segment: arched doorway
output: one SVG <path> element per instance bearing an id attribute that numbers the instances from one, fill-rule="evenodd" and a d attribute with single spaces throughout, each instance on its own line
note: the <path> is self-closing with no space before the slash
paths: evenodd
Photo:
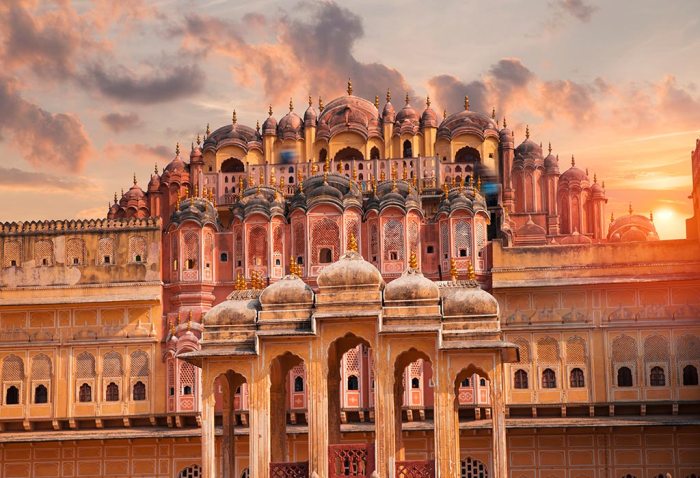
<path id="1" fill-rule="evenodd" d="M 403 143 L 403 158 L 409 158 L 413 157 L 412 146 L 412 144 L 410 140 L 405 140 Z"/>
<path id="2" fill-rule="evenodd" d="M 335 161 L 350 161 L 355 160 L 355 161 L 364 159 L 364 155 L 358 150 L 354 148 L 350 147 L 345 147 L 337 152 L 334 158 Z"/>
<path id="3" fill-rule="evenodd" d="M 221 173 L 240 173 L 244 172 L 244 166 L 241 160 L 231 157 L 225 160 L 224 160 L 221 166 Z"/>
<path id="4" fill-rule="evenodd" d="M 214 382 L 216 403 L 215 408 L 217 414 L 221 414 L 223 432 L 221 444 L 221 476 L 235 476 L 236 468 L 236 441 L 234 431 L 236 427 L 247 422 L 247 418 L 243 416 L 247 411 L 247 381 L 240 373 L 229 370 L 217 376 Z"/>
<path id="5" fill-rule="evenodd" d="M 474 148 L 466 146 L 457 151 L 455 158 L 455 163 L 477 164 L 481 160 L 479 151 Z"/>
<path id="6" fill-rule="evenodd" d="M 370 153 L 370 159 L 380 159 L 380 153 L 379 149 L 375 146 L 371 148 Z"/>

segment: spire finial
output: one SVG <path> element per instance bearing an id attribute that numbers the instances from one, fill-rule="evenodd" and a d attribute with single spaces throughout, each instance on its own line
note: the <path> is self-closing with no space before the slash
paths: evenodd
<path id="1" fill-rule="evenodd" d="M 572 153 L 571 162 L 571 167 L 575 167 L 575 159 L 573 154 Z"/>
<path id="2" fill-rule="evenodd" d="M 594 171 L 594 179 L 593 177 L 594 181 L 594 184 L 597 183 L 597 175 Z"/>
<path id="3" fill-rule="evenodd" d="M 446 109 L 443 109 L 443 120 L 446 119 L 447 115 L 447 113 Z"/>
<path id="4" fill-rule="evenodd" d="M 631 202 L 630 201 L 628 208 L 629 215 L 632 215 L 633 214 L 633 210 Z"/>
<path id="5" fill-rule="evenodd" d="M 260 133 L 260 123 L 258 119 L 256 122 L 256 132 Z"/>
<path id="6" fill-rule="evenodd" d="M 318 99 L 319 103 L 319 110 L 321 113 L 324 109 L 324 106 L 323 101 L 321 96 L 320 95 Z"/>
<path id="7" fill-rule="evenodd" d="M 469 110 L 469 99 L 468 95 L 465 95 L 464 100 L 464 108 L 465 110 Z"/>
<path id="8" fill-rule="evenodd" d="M 114 202 L 116 205 L 118 201 L 117 198 L 117 194 L 115 190 L 114 195 Z"/>
<path id="9" fill-rule="evenodd" d="M 495 107 L 492 108 L 491 118 L 495 120 L 496 118 L 496 114 Z"/>
<path id="10" fill-rule="evenodd" d="M 471 259 L 468 262 L 467 279 L 470 281 L 475 281 L 476 279 L 476 275 Z"/>
<path id="11" fill-rule="evenodd" d="M 429 95 L 427 95 L 426 100 L 426 108 L 430 108 L 431 105 L 431 101 Z"/>
<path id="12" fill-rule="evenodd" d="M 347 87 L 347 92 L 349 96 L 352 95 L 353 91 L 352 83 L 350 78 L 348 78 Z"/>
<path id="13" fill-rule="evenodd" d="M 205 138 L 208 138 L 211 132 L 210 130 L 210 126 L 208 122 L 207 124 L 205 136 Z"/>
<path id="14" fill-rule="evenodd" d="M 386 97 L 386 101 L 388 104 L 391 100 L 391 94 L 390 89 L 387 89 Z"/>
<path id="15" fill-rule="evenodd" d="M 199 133 L 198 132 L 196 139 L 196 144 L 199 146 L 201 143 L 201 138 Z"/>
<path id="16" fill-rule="evenodd" d="M 180 152 L 180 146 L 178 141 L 176 144 L 176 156 L 179 156 Z"/>
<path id="17" fill-rule="evenodd" d="M 268 115 L 271 116 L 272 116 L 273 113 L 272 108 L 270 103 L 268 110 Z"/>
<path id="18" fill-rule="evenodd" d="M 237 122 L 237 114 L 235 109 L 234 108 L 232 115 L 232 123 L 234 126 Z"/>
<path id="19" fill-rule="evenodd" d="M 654 221 L 653 216 L 653 211 L 650 211 L 649 216 L 650 221 L 652 222 Z"/>
<path id="20" fill-rule="evenodd" d="M 308 106 L 311 107 L 312 105 L 312 97 L 310 94 L 308 97 Z"/>
<path id="21" fill-rule="evenodd" d="M 374 105 L 378 110 L 380 102 L 379 101 L 379 95 L 375 95 Z"/>
<path id="22" fill-rule="evenodd" d="M 358 252 L 358 246 L 355 235 L 351 232 L 349 237 L 348 244 L 348 249 L 349 251 Z"/>
<path id="23" fill-rule="evenodd" d="M 549 154 L 550 153 L 551 155 L 552 150 L 552 146 L 550 141 L 548 147 Z"/>
<path id="24" fill-rule="evenodd" d="M 293 104 L 293 100 L 290 96 L 289 105 L 289 111 L 292 112 L 294 108 Z"/>
<path id="25" fill-rule="evenodd" d="M 412 250 L 410 254 L 409 261 L 409 267 L 414 270 L 418 270 L 418 263 L 417 256 L 415 250 Z"/>
<path id="26" fill-rule="evenodd" d="M 611 223 L 614 222 L 614 214 L 615 213 L 611 212 L 610 221 Z"/>
<path id="27" fill-rule="evenodd" d="M 405 104 L 408 105 L 410 101 L 409 93 L 407 92 L 406 91 L 405 98 Z"/>
<path id="28" fill-rule="evenodd" d="M 133 184 L 136 185 L 137 183 L 136 175 L 134 171 L 133 176 Z"/>
<path id="29" fill-rule="evenodd" d="M 154 172 L 157 176 L 159 172 L 158 170 L 158 166 L 157 163 L 155 163 Z"/>
<path id="30" fill-rule="evenodd" d="M 530 134 L 529 125 L 526 125 L 526 134 L 525 132 L 526 139 L 529 139 L 530 138 Z"/>
<path id="31" fill-rule="evenodd" d="M 458 273 L 456 263 L 456 262 L 453 258 L 451 259 L 450 260 L 450 275 L 453 282 L 457 282 L 458 277 Z"/>
<path id="32" fill-rule="evenodd" d="M 505 115 L 503 118 L 503 128 L 506 128 L 507 127 L 507 123 Z"/>

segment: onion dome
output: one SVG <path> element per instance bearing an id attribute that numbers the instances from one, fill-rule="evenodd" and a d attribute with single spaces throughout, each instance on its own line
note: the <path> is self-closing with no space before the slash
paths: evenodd
<path id="1" fill-rule="evenodd" d="M 109 208 L 108 215 L 108 219 L 112 219 L 116 217 L 120 209 L 120 207 L 117 201 L 117 197 L 116 192 L 114 196 L 114 201 Z"/>
<path id="2" fill-rule="evenodd" d="M 590 189 L 592 198 L 599 198 L 604 199 L 605 197 L 605 192 L 603 187 L 598 183 L 597 179 L 597 176 L 594 172 L 594 183 L 591 187 Z"/>
<path id="3" fill-rule="evenodd" d="M 560 182 L 577 182 L 588 181 L 588 176 L 584 171 L 580 169 L 575 166 L 575 159 L 572 154 L 571 167 L 563 173 L 560 177 Z"/>
<path id="4" fill-rule="evenodd" d="M 263 309 L 273 308 L 278 309 L 282 308 L 291 309 L 295 309 L 302 305 L 308 305 L 313 302 L 314 294 L 311 288 L 305 282 L 295 275 L 288 275 L 264 289 L 259 299 Z"/>
<path id="5" fill-rule="evenodd" d="M 391 94 L 389 90 L 387 90 L 386 99 L 386 103 L 383 109 L 382 115 L 382 119 L 384 123 L 394 123 L 396 116 L 394 108 L 390 101 L 391 99 Z"/>
<path id="6" fill-rule="evenodd" d="M 443 316 L 447 317 L 462 316 L 494 316 L 498 314 L 498 303 L 494 296 L 487 292 L 481 289 L 475 281 L 450 282 L 443 284 L 440 289 L 440 293 L 442 298 Z"/>
<path id="7" fill-rule="evenodd" d="M 170 173 L 181 172 L 185 171 L 186 167 L 186 163 L 180 158 L 180 147 L 178 142 L 176 148 L 176 155 L 165 168 L 163 172 L 166 173 Z"/>
<path id="8" fill-rule="evenodd" d="M 612 242 L 630 242 L 659 240 L 658 234 L 655 228 L 652 217 L 648 218 L 638 214 L 633 214 L 631 204 L 628 214 L 611 221 L 608 231 L 608 240 Z"/>
<path id="9" fill-rule="evenodd" d="M 241 219 L 243 219 L 258 212 L 268 218 L 278 215 L 284 215 L 285 209 L 285 205 L 283 199 L 280 194 L 276 189 L 265 186 L 260 186 L 253 188 L 248 188 L 243 192 L 243 196 L 237 203 L 232 206 L 232 210 L 233 214 Z"/>
<path id="10" fill-rule="evenodd" d="M 220 325 L 255 325 L 257 317 L 257 313 L 261 307 L 258 298 L 241 298 L 239 299 L 227 299 L 210 309 L 203 318 L 203 322 L 205 327 Z M 238 292 L 249 292 L 247 291 L 235 291 Z"/>
<path id="11" fill-rule="evenodd" d="M 435 112 L 431 107 L 431 102 L 429 96 L 426 99 L 426 108 L 422 114 L 421 119 L 421 125 L 424 127 L 437 127 L 438 123 L 437 116 Z"/>
<path id="12" fill-rule="evenodd" d="M 339 260 L 323 268 L 317 279 L 317 283 L 321 289 L 331 288 L 334 289 L 341 289 L 360 288 L 374 290 L 381 290 L 384 286 L 384 282 L 381 274 L 375 266 L 368 262 L 356 251 L 350 250 L 341 256 Z"/>
<path id="13" fill-rule="evenodd" d="M 549 143 L 548 152 L 550 153 L 544 159 L 544 166 L 546 174 L 559 174 L 558 158 L 552 154 L 552 150 L 551 143 Z"/>
<path id="14" fill-rule="evenodd" d="M 356 96 L 347 95 L 335 99 L 327 104 L 319 116 L 318 123 L 317 139 L 329 139 L 336 134 L 349 131 L 354 132 L 366 138 L 381 135 L 378 125 L 377 119 L 379 114 L 373 103 L 363 98 Z"/>
<path id="15" fill-rule="evenodd" d="M 270 104 L 268 111 L 268 118 L 264 122 L 262 127 L 263 135 L 275 135 L 277 131 L 277 120 L 271 115 L 273 114 L 272 109 Z"/>
<path id="16" fill-rule="evenodd" d="M 135 202 L 141 201 L 145 199 L 145 193 L 137 183 L 135 174 L 134 177 L 132 186 L 125 195 L 127 202 L 137 201 Z"/>
<path id="17" fill-rule="evenodd" d="M 420 205 L 420 199 L 416 189 L 412 187 L 410 183 L 404 180 L 397 181 L 384 181 L 378 184 L 376 188 L 376 194 L 371 197 L 367 203 L 366 210 L 374 209 L 380 211 L 392 206 L 397 207 L 403 211 L 407 211 L 411 209 L 416 209 L 422 212 Z"/>
<path id="18" fill-rule="evenodd" d="M 209 224 L 218 230 L 218 211 L 209 200 L 201 197 L 192 197 L 182 200 L 179 205 L 179 208 L 172 213 L 171 217 L 172 223 L 180 224 L 186 221 L 195 221 L 200 227 Z"/>
<path id="19" fill-rule="evenodd" d="M 418 114 L 415 110 L 410 104 L 410 99 L 408 93 L 406 93 L 405 102 L 405 106 L 397 113 L 395 122 L 400 125 L 401 124 L 408 120 L 413 123 L 418 123 L 419 119 Z"/>
<path id="20" fill-rule="evenodd" d="M 465 110 L 450 115 L 441 122 L 437 134 L 438 138 L 450 139 L 461 134 L 475 134 L 482 138 L 489 136 L 498 137 L 498 126 L 494 119 L 484 114 L 474 111 L 469 110 L 469 106 L 468 97 L 465 97 Z"/>
<path id="21" fill-rule="evenodd" d="M 203 157 L 201 147 L 200 148 L 201 143 L 201 139 L 199 135 L 197 135 L 196 144 L 195 146 L 193 143 L 190 155 L 190 163 L 203 163 Z M 234 113 L 235 116 L 235 110 Z"/>
<path id="22" fill-rule="evenodd" d="M 529 125 L 526 128 L 526 138 L 520 145 L 515 148 L 514 163 L 529 163 L 527 162 L 539 163 L 543 160 L 542 147 L 530 139 Z"/>
<path id="23" fill-rule="evenodd" d="M 431 302 L 439 300 L 440 292 L 436 283 L 428 279 L 416 268 L 410 267 L 398 278 L 387 284 L 384 293 L 384 298 L 387 303 L 392 301 L 393 305 L 400 305 L 411 302 Z"/>
<path id="24" fill-rule="evenodd" d="M 278 136 L 284 139 L 299 139 L 302 137 L 303 123 L 303 119 L 292 110 L 294 109 L 292 100 L 290 97 L 289 108 L 289 112 L 278 122 L 277 131 Z"/>
<path id="25" fill-rule="evenodd" d="M 317 115 L 315 110 L 312 105 L 312 99 L 309 95 L 308 103 L 308 107 L 304 114 L 304 127 L 315 127 L 317 120 Z"/>
<path id="26" fill-rule="evenodd" d="M 160 177 L 158 173 L 157 164 L 154 171 L 154 174 L 151 175 L 151 178 L 148 185 L 148 191 L 149 193 L 153 193 L 158 192 L 158 191 L 160 187 Z"/>
<path id="27" fill-rule="evenodd" d="M 531 215 L 528 215 L 528 219 L 525 224 L 518 228 L 515 235 L 522 237 L 533 236 L 543 236 L 547 234 L 544 228 L 534 222 Z"/>
<path id="28" fill-rule="evenodd" d="M 507 121 L 504 115 L 503 122 L 503 128 L 499 130 L 499 137 L 500 141 L 503 146 L 508 146 L 513 147 L 513 133 L 507 126 Z"/>
<path id="29" fill-rule="evenodd" d="M 303 180 L 303 194 L 298 194 L 294 196 L 290 205 L 291 212 L 299 207 L 304 210 L 308 210 L 315 205 L 325 203 L 334 204 L 342 210 L 352 206 L 362 209 L 363 200 L 362 196 L 362 192 L 357 183 L 346 176 L 334 173 L 330 174 L 317 175 Z"/>

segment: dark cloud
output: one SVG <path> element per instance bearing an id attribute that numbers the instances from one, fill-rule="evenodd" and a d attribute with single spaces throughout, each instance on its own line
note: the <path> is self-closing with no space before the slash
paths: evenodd
<path id="1" fill-rule="evenodd" d="M 166 72 L 162 70 L 154 70 L 149 74 L 139 76 L 125 66 L 106 67 L 99 62 L 89 67 L 83 81 L 92 86 L 105 96 L 124 102 L 143 104 L 150 104 L 170 101 L 190 96 L 202 90 L 205 80 L 205 74 L 195 65 L 180 65 L 168 68 Z"/>
<path id="2" fill-rule="evenodd" d="M 501 100 L 500 103 L 507 103 L 511 96 L 528 87 L 530 83 L 536 76 L 516 58 L 506 58 L 500 60 L 490 68 L 489 73 L 494 88 L 499 92 Z"/>
<path id="3" fill-rule="evenodd" d="M 595 119 L 597 110 L 595 96 L 595 88 L 590 85 L 582 84 L 567 80 L 545 81 L 540 87 L 541 93 L 541 100 L 538 104 L 544 117 L 551 119 L 555 115 L 566 116 L 572 123 L 577 124 L 588 123 Z"/>
<path id="4" fill-rule="evenodd" d="M 15 168 L 5 168 L 0 166 L 0 189 L 7 190 L 35 190 L 45 192 L 63 191 L 64 192 L 79 191 L 92 188 L 93 186 L 90 182 L 82 178 L 77 178 L 74 176 L 57 176 L 41 172 L 31 172 L 22 170 Z"/>
<path id="5" fill-rule="evenodd" d="M 556 0 L 555 5 L 556 8 L 566 13 L 583 22 L 589 22 L 593 14 L 598 8 L 588 3 L 584 0 Z"/>
<path id="6" fill-rule="evenodd" d="M 132 112 L 127 114 L 113 113 L 106 114 L 101 117 L 102 123 L 108 128 L 115 133 L 119 133 L 130 129 L 134 129 L 142 125 L 142 122 L 138 114 Z"/>
<path id="7" fill-rule="evenodd" d="M 486 111 L 488 107 L 487 102 L 487 89 L 485 84 L 481 81 L 474 81 L 467 83 L 463 82 L 455 77 L 450 75 L 441 75 L 429 79 L 429 86 L 434 95 L 435 102 L 448 110 L 448 114 L 456 112 L 449 109 L 463 106 L 465 96 L 469 96 L 470 105 L 470 109 L 478 111 Z"/>
<path id="8" fill-rule="evenodd" d="M 38 168 L 60 169 L 72 172 L 80 171 L 90 155 L 91 145 L 80 121 L 76 116 L 62 113 L 51 113 L 34 104 L 23 99 L 18 88 L 18 82 L 11 78 L 0 76 L 0 132 L 8 132 L 12 143 L 29 163 Z"/>

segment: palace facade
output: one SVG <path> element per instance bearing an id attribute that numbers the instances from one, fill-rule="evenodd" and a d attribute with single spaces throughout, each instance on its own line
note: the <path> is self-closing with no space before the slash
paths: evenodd
<path id="1" fill-rule="evenodd" d="M 355 96 L 349 83 L 347 95 L 297 114 L 290 100 L 289 112 L 278 120 L 270 107 L 265 123 L 254 128 L 238 123 L 235 111 L 230 123 L 197 138 L 187 158 L 177 146 L 175 157 L 142 188 L 135 175 L 131 187 L 111 203 L 104 219 L 0 223 L 0 476 L 264 477 L 298 477 L 623 478 L 700 477 L 700 139 L 691 155 L 694 217 L 687 220 L 687 240 L 660 241 L 652 218 L 633 212 L 608 217 L 604 181 L 529 136 L 518 144 L 505 119 L 470 110 L 467 97 L 461 111 L 439 117 L 429 103 L 417 109 L 407 95 L 401 108 Z"/>

